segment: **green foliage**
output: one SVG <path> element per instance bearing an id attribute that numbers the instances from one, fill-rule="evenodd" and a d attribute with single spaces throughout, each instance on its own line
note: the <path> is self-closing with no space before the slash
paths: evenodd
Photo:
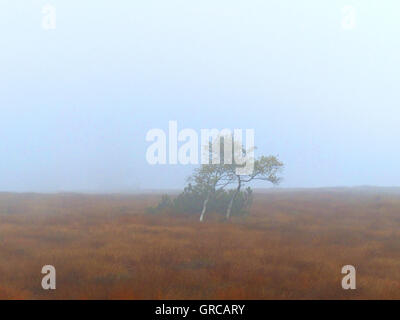
<path id="1" fill-rule="evenodd" d="M 205 191 L 197 185 L 189 184 L 184 190 L 184 191 L 174 198 L 169 197 L 168 195 L 164 195 L 156 207 L 147 209 L 149 213 L 154 213 L 166 212 L 184 214 L 199 214 L 207 195 Z M 207 206 L 207 211 L 220 214 L 224 214 L 231 198 L 235 190 L 229 190 L 219 189 L 211 196 Z M 250 187 L 238 193 L 234 201 L 232 211 L 233 215 L 243 215 L 247 214 L 253 199 L 253 194 L 252 190 Z"/>

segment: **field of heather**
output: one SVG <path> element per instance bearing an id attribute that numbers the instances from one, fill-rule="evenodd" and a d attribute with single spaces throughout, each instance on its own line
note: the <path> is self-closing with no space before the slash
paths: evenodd
<path id="1" fill-rule="evenodd" d="M 203 224 L 198 222 L 198 216 L 146 215 L 146 207 L 157 203 L 161 195 L 96 195 L 62 194 L 50 195 L 1 193 L 0 198 L 0 299 L 317 299 L 400 299 L 400 193 L 380 190 L 342 189 L 320 190 L 268 191 L 256 193 L 250 214 L 246 217 L 237 217 L 227 222 L 210 213 Z M 49 264 L 55 266 L 57 273 L 57 290 L 44 291 L 41 286 L 41 267 Z M 357 290 L 343 290 L 341 286 L 341 267 L 349 264 L 355 266 L 357 271 Z"/>

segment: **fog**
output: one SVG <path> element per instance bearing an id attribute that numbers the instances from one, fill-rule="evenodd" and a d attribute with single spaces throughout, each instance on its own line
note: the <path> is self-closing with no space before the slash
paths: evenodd
<path id="1" fill-rule="evenodd" d="M 101 192 L 128 192 L 140 190 L 182 188 L 194 165 L 150 165 L 146 160 L 146 151 L 150 144 L 144 140 L 149 129 L 158 128 L 168 131 L 168 122 L 177 120 L 178 129 L 191 128 L 197 131 L 210 128 L 255 129 L 256 155 L 277 155 L 286 164 L 281 186 L 289 188 L 336 186 L 400 186 L 399 126 L 400 26 L 398 1 L 235 1 L 229 0 L 171 1 L 35 1 L 15 0 L 0 2 L 0 191 L 24 191 L 47 192 L 70 191 Z M 42 8 L 48 2 L 56 7 L 56 29 L 47 31 L 42 26 Z M 346 14 L 341 10 L 350 5 L 355 14 L 351 26 L 342 25 Z"/>

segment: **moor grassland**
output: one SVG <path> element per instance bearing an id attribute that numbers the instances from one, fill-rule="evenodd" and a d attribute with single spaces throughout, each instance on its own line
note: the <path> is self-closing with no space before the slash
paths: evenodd
<path id="1" fill-rule="evenodd" d="M 266 191 L 257 193 L 250 213 L 247 217 L 234 217 L 229 223 L 210 213 L 203 224 L 198 222 L 198 216 L 166 215 L 150 215 L 145 213 L 146 207 L 157 202 L 161 195 L 100 195 L 58 194 L 52 195 L 0 193 L 0 299 L 330 299 L 400 299 L 400 192 L 387 190 L 341 189 L 319 189 L 321 190 Z M 57 272 L 57 290 L 44 291 L 41 287 L 41 267 L 48 264 L 55 265 Z M 357 290 L 343 290 L 341 286 L 341 267 L 349 263 L 357 268 Z"/>

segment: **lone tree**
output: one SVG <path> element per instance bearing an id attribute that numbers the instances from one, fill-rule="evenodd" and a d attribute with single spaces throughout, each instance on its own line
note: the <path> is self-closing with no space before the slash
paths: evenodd
<path id="1" fill-rule="evenodd" d="M 211 162 L 213 156 L 218 156 L 219 163 L 203 165 L 195 172 L 193 181 L 197 184 L 202 186 L 206 191 L 206 197 L 203 204 L 203 208 L 200 217 L 200 221 L 203 221 L 204 217 L 210 197 L 215 194 L 217 186 L 222 189 L 228 185 L 237 182 L 237 186 L 230 199 L 226 212 L 226 219 L 230 218 L 234 202 L 237 196 L 241 191 L 242 187 L 254 180 L 259 180 L 268 181 L 275 185 L 279 184 L 282 178 L 277 175 L 283 168 L 283 163 L 279 161 L 277 157 L 273 156 L 262 156 L 258 159 L 254 160 L 254 153 L 255 147 L 246 150 L 243 146 L 241 141 L 235 140 L 233 136 L 228 136 L 218 136 L 213 142 L 208 145 L 207 151 Z M 250 167 L 245 168 L 243 161 L 245 157 L 247 162 L 253 163 Z M 212 145 L 216 145 L 215 150 Z"/>
<path id="2" fill-rule="evenodd" d="M 257 180 L 261 180 L 270 182 L 276 186 L 282 180 L 278 175 L 283 168 L 283 163 L 279 161 L 276 156 L 262 156 L 256 160 L 254 157 L 254 147 L 246 150 L 239 138 L 235 141 L 233 135 L 219 135 L 203 149 L 205 158 L 208 158 L 208 162 L 195 169 L 194 173 L 188 178 L 188 185 L 181 194 L 174 199 L 170 199 L 166 194 L 156 208 L 150 208 L 150 212 L 154 213 L 165 210 L 172 212 L 186 213 L 190 213 L 194 214 L 199 212 L 201 207 L 200 222 L 202 222 L 208 209 L 218 213 L 224 214 L 226 219 L 230 218 L 233 212 L 244 213 L 250 207 L 252 198 L 252 189 L 248 187 L 244 190 L 245 185 Z M 231 190 L 224 189 L 230 184 L 236 184 L 236 188 Z"/>

